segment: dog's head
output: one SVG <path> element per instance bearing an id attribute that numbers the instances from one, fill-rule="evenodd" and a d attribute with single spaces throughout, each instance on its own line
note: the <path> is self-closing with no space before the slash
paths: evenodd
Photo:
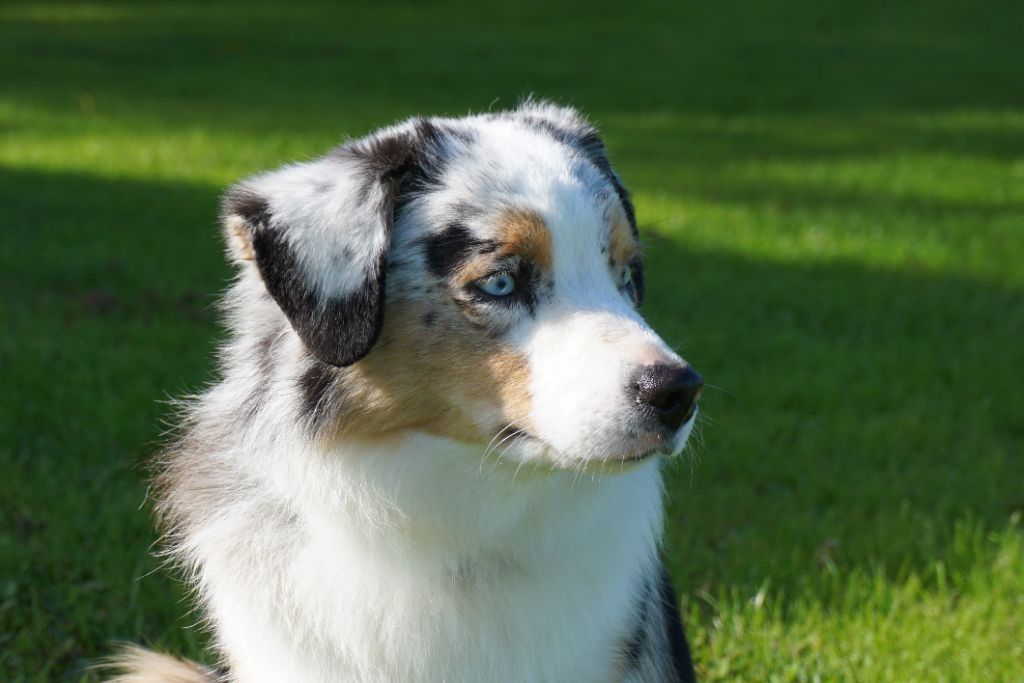
<path id="1" fill-rule="evenodd" d="M 228 192 L 224 206 L 224 224 L 234 258 L 261 288 L 257 295 L 280 310 L 305 351 L 293 383 L 302 415 L 320 436 L 419 430 L 469 443 L 512 444 L 505 457 L 563 467 L 638 459 L 657 452 L 678 453 L 690 433 L 702 379 L 645 323 L 637 310 L 644 293 L 642 258 L 632 205 L 595 129 L 574 110 L 529 102 L 512 112 L 455 119 L 415 119 L 344 145 L 316 161 L 296 164 L 247 180 Z"/>

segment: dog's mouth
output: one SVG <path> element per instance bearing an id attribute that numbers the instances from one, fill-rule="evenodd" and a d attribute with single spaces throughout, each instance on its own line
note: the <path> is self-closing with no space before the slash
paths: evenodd
<path id="1" fill-rule="evenodd" d="M 604 455 L 595 454 L 591 457 L 582 457 L 561 451 L 543 438 L 525 429 L 509 424 L 499 429 L 486 449 L 486 454 L 496 456 L 499 461 L 510 451 L 514 454 L 513 459 L 524 456 L 543 469 L 574 469 L 580 466 L 621 465 L 639 464 L 658 456 L 671 457 L 679 451 L 686 438 L 679 436 L 693 424 L 697 410 L 689 411 L 683 424 L 674 433 L 652 432 L 629 435 L 630 446 L 618 451 L 611 451 Z"/>
<path id="2" fill-rule="evenodd" d="M 686 437 L 680 438 L 680 434 L 687 431 L 687 436 L 698 410 L 694 405 L 688 412 L 683 422 L 677 430 L 670 434 L 659 434 L 649 435 L 640 442 L 635 451 L 623 455 L 620 459 L 622 463 L 638 463 L 659 455 L 670 457 L 679 451 Z M 654 441 L 655 443 L 644 443 Z"/>
<path id="3" fill-rule="evenodd" d="M 639 463 L 657 455 L 661 455 L 668 456 L 672 454 L 671 449 L 665 446 L 660 446 L 658 447 L 652 448 L 633 454 L 626 455 L 621 458 L 621 462 L 626 463 Z"/>

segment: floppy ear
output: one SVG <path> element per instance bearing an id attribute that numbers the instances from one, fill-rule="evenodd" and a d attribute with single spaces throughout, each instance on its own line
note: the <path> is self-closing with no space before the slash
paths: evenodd
<path id="1" fill-rule="evenodd" d="M 515 111 L 515 115 L 528 124 L 543 129 L 557 139 L 580 151 L 607 179 L 612 186 L 620 200 L 634 234 L 637 235 L 636 212 L 629 193 L 610 163 L 605 146 L 597 128 L 576 109 L 540 100 L 526 100 Z"/>
<path id="2" fill-rule="evenodd" d="M 227 191 L 222 208 L 222 220 L 232 256 L 236 262 L 253 261 L 269 293 L 314 358 L 335 366 L 349 366 L 365 356 L 379 337 L 383 320 L 386 270 L 395 199 L 399 180 L 411 159 L 412 136 L 404 129 L 391 129 L 375 136 L 342 146 L 317 161 L 295 164 L 245 180 Z"/>

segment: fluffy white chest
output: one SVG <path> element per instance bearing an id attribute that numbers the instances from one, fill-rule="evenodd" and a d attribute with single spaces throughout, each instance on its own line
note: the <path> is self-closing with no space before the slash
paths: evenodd
<path id="1" fill-rule="evenodd" d="M 661 479 L 655 461 L 621 474 L 602 476 L 559 474 L 512 482 L 504 472 L 483 470 L 463 454 L 424 456 L 419 442 L 417 465 L 392 452 L 389 461 L 360 460 L 365 465 L 272 472 L 288 500 L 302 502 L 289 522 L 261 520 L 259 514 L 242 506 L 224 518 L 198 549 L 205 558 L 202 578 L 220 642 L 231 655 L 231 669 L 238 683 L 356 681 L 362 682 L 615 681 L 621 645 L 634 620 L 641 577 L 653 567 L 661 524 Z M 264 539 L 244 546 L 226 539 L 253 536 Z M 307 483 L 305 499 L 293 497 Z"/>

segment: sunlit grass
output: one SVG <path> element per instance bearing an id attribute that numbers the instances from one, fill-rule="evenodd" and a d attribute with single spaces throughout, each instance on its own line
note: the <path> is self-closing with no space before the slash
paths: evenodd
<path id="1" fill-rule="evenodd" d="M 691 610 L 692 619 L 709 623 L 696 647 L 707 649 L 708 680 L 781 682 L 890 680 L 895 681 L 1020 681 L 1024 647 L 1019 635 L 1024 626 L 1024 582 L 1019 564 L 1023 552 L 1017 519 L 1001 534 L 986 536 L 977 525 L 959 524 L 953 537 L 962 565 L 950 567 L 940 560 L 920 573 L 912 572 L 895 580 L 882 570 L 842 572 L 824 556 L 821 563 L 833 598 L 827 606 L 803 593 L 790 597 L 774 595 L 769 579 L 751 596 L 737 591 L 716 596 L 697 595 Z"/>

